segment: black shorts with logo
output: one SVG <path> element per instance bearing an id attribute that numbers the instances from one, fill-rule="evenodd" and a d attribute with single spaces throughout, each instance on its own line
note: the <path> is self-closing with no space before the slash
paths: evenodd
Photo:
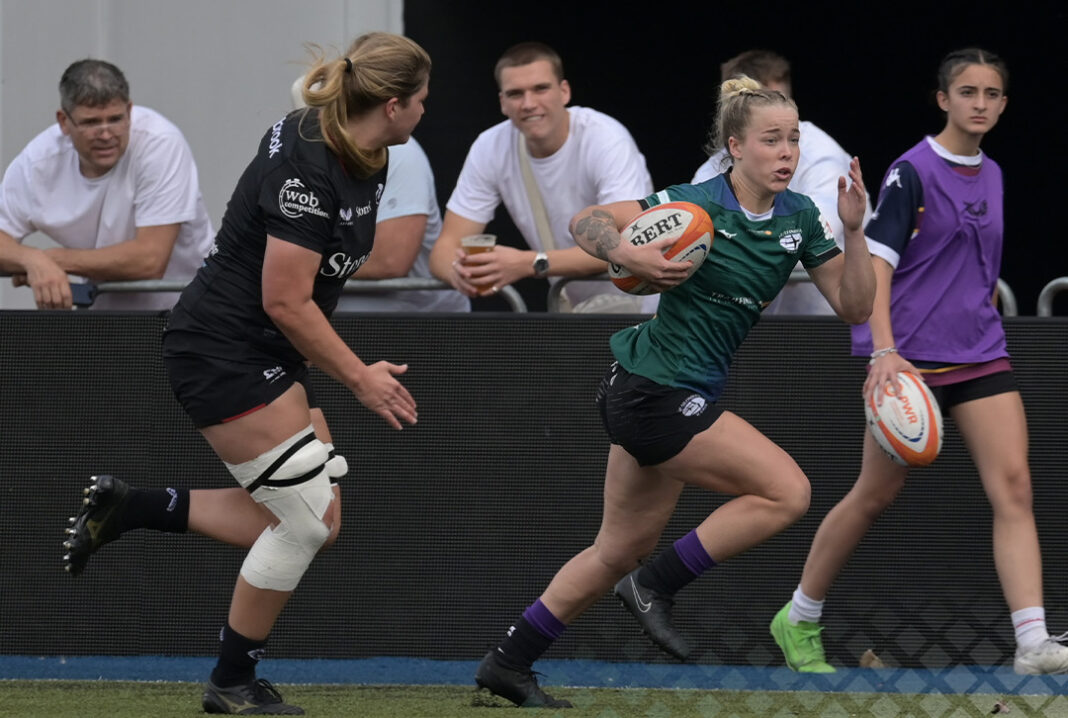
<path id="1" fill-rule="evenodd" d="M 612 443 L 619 444 L 643 466 L 659 464 L 679 454 L 694 436 L 711 426 L 724 412 L 701 395 L 691 390 L 661 385 L 645 377 L 632 374 L 615 362 L 609 368 L 601 383 L 597 393 L 597 403 L 605 429 Z"/>
<path id="2" fill-rule="evenodd" d="M 164 338 L 163 359 L 174 395 L 198 428 L 234 420 L 264 407 L 279 397 L 295 383 L 303 384 L 311 408 L 317 407 L 318 403 L 308 378 L 308 369 L 304 363 L 284 362 L 245 343 L 235 342 L 228 345 L 226 359 L 195 351 L 199 336 L 188 332 L 168 332 Z M 219 343 L 212 337 L 211 342 L 211 354 L 219 354 Z"/>

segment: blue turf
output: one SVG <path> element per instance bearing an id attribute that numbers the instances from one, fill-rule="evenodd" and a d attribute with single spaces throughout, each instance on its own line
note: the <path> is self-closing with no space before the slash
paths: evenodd
<path id="1" fill-rule="evenodd" d="M 597 687 L 633 687 L 703 689 L 978 694 L 1068 695 L 1068 676 L 1017 676 L 1009 667 L 973 666 L 931 670 L 909 669 L 843 669 L 834 674 L 814 675 L 798 674 L 784 668 L 759 668 L 739 666 L 615 663 L 581 660 L 547 660 L 537 663 L 542 685 Z M 384 657 L 352 660 L 316 660 L 270 659 L 261 664 L 261 675 L 281 684 L 345 684 L 472 685 L 477 662 Z M 177 681 L 202 682 L 210 672 L 216 659 L 160 656 L 115 657 L 111 656 L 0 656 L 0 679 Z"/>

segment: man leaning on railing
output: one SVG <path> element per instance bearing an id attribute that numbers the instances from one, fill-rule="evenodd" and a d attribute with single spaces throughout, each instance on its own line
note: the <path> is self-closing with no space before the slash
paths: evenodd
<path id="1" fill-rule="evenodd" d="M 11 273 L 14 286 L 30 285 L 38 308 L 67 310 L 74 304 L 92 304 L 88 286 L 69 284 L 68 273 L 99 281 L 192 278 L 211 246 L 214 233 L 201 195 L 192 152 L 179 129 L 159 113 L 130 102 L 128 84 L 120 69 L 105 61 L 85 59 L 68 66 L 60 81 L 60 106 L 55 123 L 32 140 L 7 168 L 0 186 L 0 273 Z M 93 307 L 109 309 L 168 309 L 176 302 L 177 293 L 116 293 L 101 298 Z M 22 245 L 22 239 L 39 230 L 59 246 L 45 249 Z"/>

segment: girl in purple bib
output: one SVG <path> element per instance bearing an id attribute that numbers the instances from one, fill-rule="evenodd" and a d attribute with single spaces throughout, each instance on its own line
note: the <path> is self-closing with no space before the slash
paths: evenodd
<path id="1" fill-rule="evenodd" d="M 999 166 L 979 150 L 982 138 L 996 124 L 1006 105 L 1007 70 L 1003 61 L 989 52 L 972 48 L 949 53 L 940 65 L 937 101 L 947 120 L 940 134 L 925 138 L 898 158 L 884 176 L 876 211 L 865 230 L 879 284 L 869 323 L 853 327 L 853 354 L 870 357 L 870 372 L 863 389 L 866 397 L 878 386 L 895 383 L 898 371 L 921 374 L 934 392 L 943 412 L 952 416 L 971 453 L 993 511 L 993 553 L 998 576 L 1013 619 L 1017 646 L 1013 668 L 1020 674 L 1068 673 L 1068 634 L 1051 638 L 1046 628 L 1039 543 L 1032 509 L 1026 418 L 1013 375 L 1000 316 L 994 303 L 1003 244 L 1002 177 Z M 825 517 L 815 537 L 795 596 L 775 617 L 770 628 L 790 667 L 801 672 L 834 672 L 825 657 L 818 626 L 825 597 L 834 579 L 877 517 L 892 503 L 904 484 L 909 469 L 892 462 L 866 431 L 861 472 L 853 488 Z"/>

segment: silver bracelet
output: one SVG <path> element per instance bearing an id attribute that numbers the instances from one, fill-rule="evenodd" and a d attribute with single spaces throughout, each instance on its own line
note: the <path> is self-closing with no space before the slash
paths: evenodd
<path id="1" fill-rule="evenodd" d="M 875 360 L 882 357 L 892 353 L 897 353 L 897 349 L 896 346 L 892 346 L 874 351 L 870 354 L 870 359 L 869 364 L 873 364 Z"/>

